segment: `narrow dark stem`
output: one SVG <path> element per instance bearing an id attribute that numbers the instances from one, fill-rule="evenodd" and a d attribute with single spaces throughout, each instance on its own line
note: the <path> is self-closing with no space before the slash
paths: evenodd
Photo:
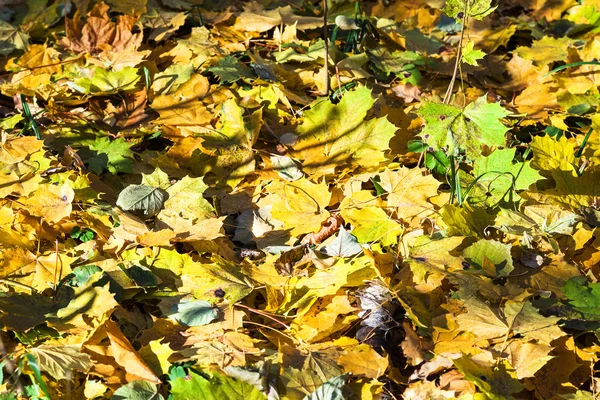
<path id="1" fill-rule="evenodd" d="M 575 157 L 580 158 L 586 146 L 590 136 L 593 131 L 593 127 L 592 129 L 591 127 L 585 136 L 583 141 L 580 147 L 577 152 L 576 151 Z"/>
<path id="2" fill-rule="evenodd" d="M 325 61 L 325 88 L 326 96 L 329 97 L 330 93 L 330 89 L 329 68 L 328 64 L 329 58 L 328 21 L 328 13 L 327 0 L 323 0 L 323 8 L 324 36 Z"/>

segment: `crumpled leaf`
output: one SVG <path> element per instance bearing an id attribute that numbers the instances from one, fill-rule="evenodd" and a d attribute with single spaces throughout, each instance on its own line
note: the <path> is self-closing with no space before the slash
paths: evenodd
<path id="1" fill-rule="evenodd" d="M 66 19 L 66 36 L 60 39 L 59 43 L 66 48 L 76 53 L 83 52 L 94 53 L 108 48 L 115 51 L 121 51 L 130 46 L 136 48 L 138 47 L 142 40 L 143 36 L 142 32 L 132 33 L 132 29 L 137 19 L 134 15 L 119 15 L 116 19 L 116 23 L 112 22 L 111 18 L 108 14 L 109 6 L 102 2 L 98 2 L 84 19 L 78 12 L 73 19 Z"/>

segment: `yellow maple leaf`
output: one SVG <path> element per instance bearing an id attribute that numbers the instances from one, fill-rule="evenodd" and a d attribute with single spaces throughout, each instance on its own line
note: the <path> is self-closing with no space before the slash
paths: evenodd
<path id="1" fill-rule="evenodd" d="M 168 359 L 174 352 L 170 347 L 168 343 L 161 343 L 161 340 L 153 340 L 139 350 L 139 354 L 141 357 L 157 376 L 167 374 L 171 365 Z"/>
<path id="2" fill-rule="evenodd" d="M 378 354 L 371 346 L 363 343 L 349 349 L 341 356 L 337 360 L 338 364 L 342 366 L 346 372 L 351 372 L 353 375 L 364 376 L 369 378 L 376 379 L 383 375 L 389 366 L 389 362 L 387 358 Z"/>
<path id="3" fill-rule="evenodd" d="M 265 204 L 272 203 L 271 215 L 272 217 L 284 223 L 284 229 L 290 229 L 290 235 L 295 237 L 302 234 L 316 232 L 320 229 L 322 223 L 330 216 L 329 212 L 325 209 L 329 204 L 331 197 L 327 184 L 324 181 L 320 183 L 314 183 L 305 178 L 293 182 L 277 181 L 269 186 L 270 195 L 265 200 Z"/>
<path id="4" fill-rule="evenodd" d="M 398 217 L 407 219 L 419 215 L 426 216 L 434 210 L 432 205 L 427 199 L 437 195 L 437 190 L 440 184 L 432 175 L 424 175 L 425 170 L 416 168 L 411 169 L 403 167 L 395 171 L 387 169 L 382 173 L 380 173 L 381 181 L 381 186 L 388 191 L 388 206 L 397 207 Z"/>
<path id="5" fill-rule="evenodd" d="M 60 186 L 49 184 L 41 184 L 34 195 L 22 201 L 23 206 L 30 214 L 41 218 L 50 223 L 55 223 L 70 215 L 72 210 L 72 203 L 74 196 L 74 192 L 67 182 Z"/>

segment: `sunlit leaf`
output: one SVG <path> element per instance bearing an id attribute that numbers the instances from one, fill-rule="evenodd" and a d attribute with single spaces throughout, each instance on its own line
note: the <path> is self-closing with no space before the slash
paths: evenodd
<path id="1" fill-rule="evenodd" d="M 298 128 L 299 137 L 297 142 L 293 147 L 293 155 L 303 160 L 303 170 L 321 175 L 333 172 L 335 166 L 344 165 L 351 162 L 355 162 L 363 167 L 372 167 L 385 160 L 384 152 L 388 147 L 389 142 L 397 128 L 384 117 L 365 120 L 367 113 L 374 104 L 370 89 L 363 87 L 354 91 L 347 93 L 337 105 L 325 100 L 318 100 L 309 111 L 304 113 L 304 121 Z"/>
<path id="2" fill-rule="evenodd" d="M 93 70 L 93 76 L 90 78 L 84 77 L 75 81 L 75 88 L 83 93 L 90 94 L 104 94 L 115 93 L 119 91 L 126 91 L 136 89 L 136 86 L 141 77 L 138 74 L 138 69 L 131 67 L 126 67 L 119 71 L 111 71 L 99 67 Z"/>
<path id="3" fill-rule="evenodd" d="M 263 394 L 254 387 L 244 382 L 233 379 L 226 376 L 214 373 L 210 377 L 206 377 L 190 370 L 187 376 L 177 378 L 171 381 L 173 400 L 218 400 L 222 399 L 239 400 L 262 400 L 267 398 Z"/>
<path id="4" fill-rule="evenodd" d="M 197 300 L 193 301 L 183 301 L 177 304 L 169 316 L 178 322 L 187 326 L 200 326 L 208 324 L 217 317 L 217 310 L 208 302 L 201 300 Z"/>
<path id="5" fill-rule="evenodd" d="M 505 134 L 509 129 L 498 120 L 507 116 L 508 112 L 496 103 L 488 103 L 484 95 L 463 109 L 450 105 L 430 102 L 426 102 L 418 112 L 425 120 L 425 127 L 420 134 L 424 141 L 436 150 L 447 148 L 450 154 L 464 148 L 468 156 L 474 157 L 480 154 L 482 144 L 490 146 L 502 146 L 505 142 Z"/>

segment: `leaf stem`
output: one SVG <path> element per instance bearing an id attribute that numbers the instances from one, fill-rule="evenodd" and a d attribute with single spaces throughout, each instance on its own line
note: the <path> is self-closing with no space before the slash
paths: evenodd
<path id="1" fill-rule="evenodd" d="M 584 61 L 567 64 L 557 67 L 550 71 L 545 75 L 544 74 L 544 78 L 554 74 L 568 68 L 581 66 L 586 65 L 600 65 L 600 61 L 596 60 L 591 60 L 593 61 Z"/>
<path id="2" fill-rule="evenodd" d="M 586 146 L 590 136 L 593 131 L 593 128 L 590 128 L 586 134 L 581 145 L 575 155 L 576 158 L 582 157 L 581 156 L 585 147 Z"/>

